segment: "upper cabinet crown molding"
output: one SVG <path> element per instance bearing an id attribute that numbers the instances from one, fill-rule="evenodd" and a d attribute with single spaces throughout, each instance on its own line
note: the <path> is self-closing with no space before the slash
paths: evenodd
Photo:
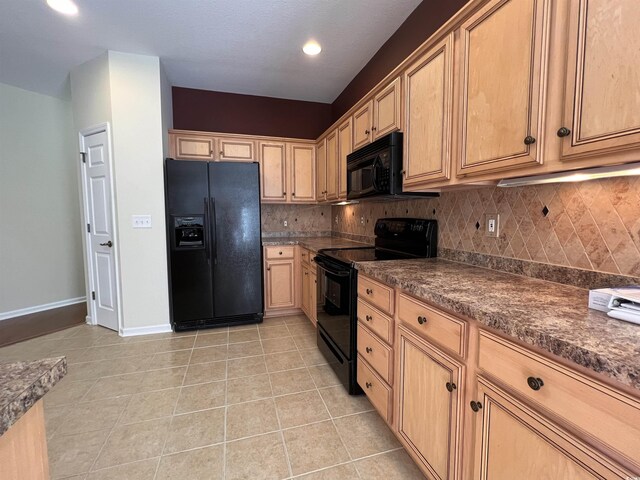
<path id="1" fill-rule="evenodd" d="M 457 168 L 457 175 L 467 175 L 505 170 L 542 163 L 540 134 L 545 102 L 546 70 L 548 55 L 548 40 L 550 17 L 549 0 L 492 0 L 463 23 L 460 30 L 461 63 L 460 68 L 461 93 L 459 122 L 460 152 Z"/>

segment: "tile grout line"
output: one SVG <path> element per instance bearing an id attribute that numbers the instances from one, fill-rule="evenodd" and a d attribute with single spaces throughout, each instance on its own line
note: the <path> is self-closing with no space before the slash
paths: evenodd
<path id="1" fill-rule="evenodd" d="M 159 458 L 153 478 L 154 480 L 157 476 L 164 453 L 171 431 L 171 427 L 173 423 L 173 419 L 178 405 L 184 384 L 185 379 L 188 371 L 188 364 L 184 372 L 182 381 L 180 386 L 180 390 L 174 406 L 172 414 L 170 418 L 168 428 L 166 432 L 165 437 Z M 193 353 L 193 346 L 189 356 L 189 364 Z M 197 337 L 197 332 L 195 337 L 193 345 L 195 344 Z"/>
<path id="2" fill-rule="evenodd" d="M 286 442 L 285 440 L 279 413 L 278 412 L 278 408 L 275 399 L 273 388 L 273 384 L 271 378 L 271 373 L 269 373 L 267 367 L 267 373 L 269 381 L 271 392 L 271 400 L 272 400 L 276 416 L 279 432 L 279 436 L 283 446 L 285 456 L 285 460 L 287 465 L 289 476 L 292 476 L 292 469 L 291 462 Z M 258 330 L 258 334 L 262 345 L 262 338 L 260 330 Z M 265 361 L 265 367 L 266 365 L 266 359 Z M 288 328 L 287 326 L 287 331 L 289 331 Z"/>

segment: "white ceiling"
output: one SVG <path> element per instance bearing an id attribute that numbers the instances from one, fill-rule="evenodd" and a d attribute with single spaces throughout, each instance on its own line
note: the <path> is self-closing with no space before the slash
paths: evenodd
<path id="1" fill-rule="evenodd" d="M 185 87 L 331 103 L 421 1 L 419 0 L 76 0 L 80 10 L 78 17 L 66 17 L 51 10 L 44 0 L 0 0 L 0 82 L 49 95 L 68 97 L 68 73 L 74 67 L 108 50 L 159 56 L 172 85 Z M 302 53 L 301 46 L 310 38 L 316 39 L 324 48 L 318 57 L 308 57 Z"/>

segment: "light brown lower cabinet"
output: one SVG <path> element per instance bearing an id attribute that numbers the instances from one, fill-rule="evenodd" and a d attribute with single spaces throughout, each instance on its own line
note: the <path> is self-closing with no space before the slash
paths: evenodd
<path id="1" fill-rule="evenodd" d="M 314 254 L 311 251 L 301 247 L 300 249 L 301 267 L 300 287 L 301 291 L 301 309 L 315 327 L 317 318 L 317 282 L 316 265 L 313 259 Z"/>
<path id="2" fill-rule="evenodd" d="M 464 389 L 464 366 L 449 356 L 438 350 L 406 328 L 400 325 L 397 329 L 396 339 L 397 365 L 397 380 L 395 386 L 397 390 L 397 433 L 401 441 L 420 466 L 432 477 L 438 479 L 450 479 L 461 478 L 460 468 L 460 453 L 462 418 L 461 396 Z"/>
<path id="3" fill-rule="evenodd" d="M 631 478 L 632 473 L 623 470 L 579 440 L 531 409 L 514 397 L 480 376 L 477 399 L 475 403 L 476 415 L 475 428 L 476 432 L 474 469 L 473 478 L 480 480 L 543 479 L 589 480 L 594 479 L 622 479 Z"/>
<path id="4" fill-rule="evenodd" d="M 358 281 L 358 381 L 374 406 L 391 427 L 402 444 L 427 478 L 442 480 L 534 480 L 633 479 L 640 478 L 640 452 L 637 447 L 640 428 L 640 397 L 600 381 L 532 348 L 488 330 L 474 321 L 459 317 L 360 274 Z M 388 337 L 382 316 L 393 326 L 394 336 L 386 345 L 394 352 L 393 379 L 383 378 L 388 368 L 383 356 L 374 358 L 382 341 L 379 336 Z M 394 317 L 388 317 L 372 306 L 374 302 Z"/>
<path id="5" fill-rule="evenodd" d="M 296 261 L 296 246 L 266 246 L 264 250 L 265 266 L 264 264 L 265 312 L 265 316 L 280 314 L 293 313 L 299 308 L 298 285 L 295 272 L 299 272 L 299 266 Z"/>

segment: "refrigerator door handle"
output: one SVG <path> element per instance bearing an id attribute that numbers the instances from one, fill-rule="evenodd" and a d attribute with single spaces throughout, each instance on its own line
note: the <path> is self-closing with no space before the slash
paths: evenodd
<path id="1" fill-rule="evenodd" d="M 212 216 L 211 223 L 213 230 L 212 248 L 213 254 L 213 260 L 214 264 L 217 264 L 217 230 L 216 213 L 216 209 L 215 198 L 211 196 L 211 208 Z"/>
<path id="2" fill-rule="evenodd" d="M 210 223 L 209 215 L 209 211 L 208 198 L 204 196 L 204 238 L 205 248 L 207 260 L 209 263 L 210 259 L 210 250 L 209 233 L 208 231 Z"/>

